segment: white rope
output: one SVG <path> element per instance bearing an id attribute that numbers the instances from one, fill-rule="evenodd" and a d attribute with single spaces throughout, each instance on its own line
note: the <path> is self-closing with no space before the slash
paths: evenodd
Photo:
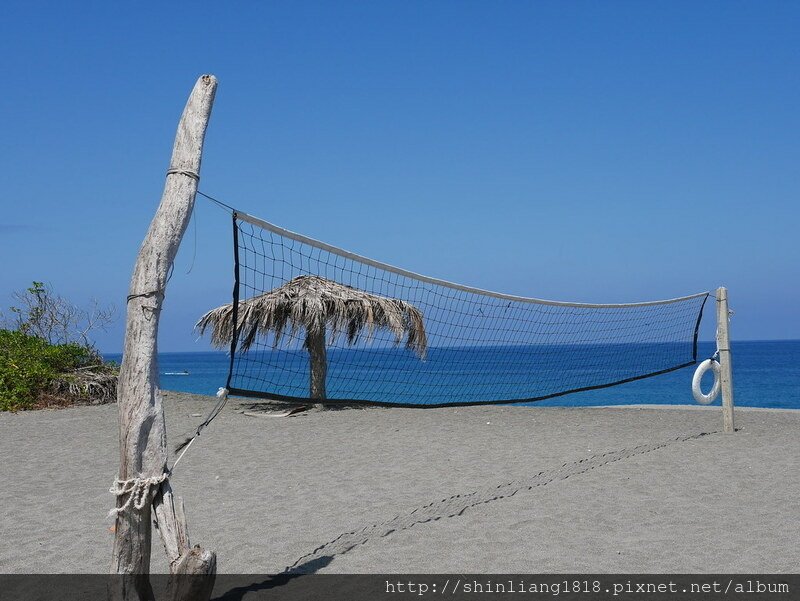
<path id="1" fill-rule="evenodd" d="M 170 470 L 170 474 L 173 471 L 185 454 L 190 446 L 191 446 L 196 438 L 197 437 L 193 437 L 186 446 L 181 453 L 174 463 L 172 469 Z"/>
<path id="2" fill-rule="evenodd" d="M 108 517 L 115 517 L 131 507 L 137 510 L 142 510 L 150 500 L 151 492 L 151 488 L 160 486 L 168 477 L 170 474 L 165 472 L 159 476 L 154 476 L 146 478 L 133 478 L 126 480 L 115 479 L 113 485 L 108 491 L 118 497 L 129 495 L 128 500 L 121 506 L 110 510 Z"/>
<path id="3" fill-rule="evenodd" d="M 577 303 L 546 300 L 499 293 L 462 285 L 431 277 L 422 275 L 370 259 L 300 234 L 295 233 L 260 219 L 239 211 L 234 211 L 236 218 L 274 233 L 321 250 L 408 278 L 427 283 L 462 291 L 505 300 L 535 304 L 581 308 L 621 308 L 638 307 L 669 304 L 700 297 L 707 296 L 709 291 L 687 296 L 665 300 L 635 303 L 609 304 Z"/>
<path id="4" fill-rule="evenodd" d="M 193 438 L 189 441 L 173 464 L 172 468 L 160 475 L 143 478 L 138 477 L 125 480 L 115 479 L 109 492 L 117 497 L 129 495 L 125 503 L 120 507 L 111 509 L 108 516 L 115 517 L 131 507 L 141 511 L 150 500 L 151 494 L 151 489 L 159 487 L 163 482 L 167 480 L 202 430 L 219 412 L 226 402 L 229 392 L 227 388 L 220 387 L 216 395 L 219 401 L 205 421 L 198 428 Z"/>
<path id="5" fill-rule="evenodd" d="M 172 468 L 169 473 L 171 474 L 188 450 L 189 448 L 197 438 L 204 427 L 213 420 L 227 401 L 229 390 L 221 386 L 216 394 L 216 395 L 219 400 L 206 419 L 197 429 L 195 434 L 189 441 L 173 464 Z"/>

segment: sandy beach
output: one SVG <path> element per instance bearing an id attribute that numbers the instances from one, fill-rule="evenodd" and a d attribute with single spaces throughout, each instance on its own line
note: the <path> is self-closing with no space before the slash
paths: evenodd
<path id="1" fill-rule="evenodd" d="M 800 494 L 800 411 L 737 409 L 737 434 L 722 434 L 720 408 L 701 409 L 648 407 L 600 408 L 550 408 L 495 406 L 440 409 L 355 409 L 309 413 L 285 418 L 248 416 L 240 412 L 252 403 L 233 400 L 191 448 L 171 478 L 177 494 L 184 497 L 192 542 L 218 551 L 220 573 L 278 573 L 288 568 L 301 572 L 340 573 L 420 572 L 794 572 L 800 564 L 798 505 Z M 107 491 L 116 473 L 118 457 L 116 405 L 0 414 L 0 572 L 104 573 L 109 569 L 113 535 L 107 513 L 114 499 Z M 171 447 L 209 410 L 209 398 L 166 392 L 164 399 Z M 168 570 L 158 536 L 154 533 L 153 572 Z"/>

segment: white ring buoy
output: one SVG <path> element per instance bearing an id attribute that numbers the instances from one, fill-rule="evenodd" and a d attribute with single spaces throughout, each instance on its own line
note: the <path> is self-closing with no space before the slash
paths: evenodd
<path id="1" fill-rule="evenodd" d="M 715 359 L 707 359 L 699 364 L 694 374 L 692 382 L 692 392 L 695 400 L 699 403 L 705 405 L 711 404 L 716 398 L 720 391 L 720 365 Z M 708 394 L 704 394 L 701 389 L 701 381 L 703 376 L 708 369 L 712 369 L 714 373 L 714 383 L 712 389 Z"/>

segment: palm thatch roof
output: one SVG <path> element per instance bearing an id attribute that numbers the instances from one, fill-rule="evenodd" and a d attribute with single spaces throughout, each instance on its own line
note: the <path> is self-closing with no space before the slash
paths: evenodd
<path id="1" fill-rule="evenodd" d="M 258 334 L 274 334 L 275 346 L 287 330 L 291 336 L 301 329 L 308 331 L 330 330 L 332 340 L 344 333 L 349 346 L 355 344 L 365 329 L 369 339 L 377 329 L 387 329 L 395 335 L 395 344 L 400 344 L 405 336 L 405 346 L 424 359 L 427 348 L 427 340 L 421 311 L 408 302 L 376 295 L 320 277 L 310 276 L 297 276 L 279 288 L 239 302 L 238 309 L 237 339 L 240 351 L 245 352 L 250 348 Z M 212 344 L 219 348 L 228 348 L 233 336 L 233 303 L 216 308 L 203 315 L 195 326 L 201 334 L 210 329 Z"/>

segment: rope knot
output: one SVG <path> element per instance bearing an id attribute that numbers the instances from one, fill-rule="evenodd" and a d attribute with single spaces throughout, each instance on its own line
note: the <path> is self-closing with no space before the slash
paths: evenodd
<path id="1" fill-rule="evenodd" d="M 164 481 L 168 479 L 169 473 L 165 472 L 158 476 L 153 476 L 145 478 L 138 477 L 125 480 L 115 479 L 109 491 L 109 492 L 117 497 L 121 497 L 129 495 L 125 503 L 120 507 L 111 509 L 109 513 L 109 517 L 115 517 L 122 513 L 130 507 L 140 511 L 150 500 L 152 487 L 158 488 Z"/>
<path id="2" fill-rule="evenodd" d="M 174 168 L 167 169 L 166 175 L 178 174 L 187 176 L 195 180 L 195 181 L 199 181 L 200 177 L 198 174 L 192 171 Z"/>
<path id="3" fill-rule="evenodd" d="M 163 289 L 161 290 L 155 290 L 148 292 L 137 294 L 132 294 L 127 296 L 126 302 L 128 303 L 132 300 L 136 298 L 147 298 L 156 296 L 160 296 L 163 299 L 165 295 Z"/>

